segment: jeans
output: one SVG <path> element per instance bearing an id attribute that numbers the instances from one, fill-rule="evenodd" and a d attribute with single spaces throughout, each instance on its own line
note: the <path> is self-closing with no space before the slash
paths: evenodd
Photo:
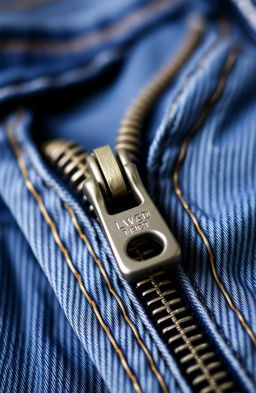
<path id="1" fill-rule="evenodd" d="M 239 380 L 244 391 L 254 393 L 256 388 L 256 278 L 255 274 L 256 198 L 256 148 L 255 111 L 256 55 L 251 11 L 249 15 L 234 1 L 224 5 L 213 1 L 144 1 L 134 0 L 86 3 L 79 1 L 34 2 L 0 1 L 1 56 L 0 79 L 1 120 L 0 129 L 0 387 L 0 393 L 128 392 L 141 391 L 145 393 L 162 392 L 162 380 L 171 392 L 192 392 L 174 357 L 162 340 L 137 298 L 132 287 L 122 278 L 99 224 L 58 174 L 47 164 L 40 151 L 41 143 L 51 138 L 72 139 L 89 150 L 105 144 L 113 145 L 117 128 L 126 108 L 145 84 L 170 57 L 174 57 L 186 36 L 189 20 L 199 14 L 206 19 L 203 40 L 155 105 L 147 128 L 142 153 L 148 190 L 181 246 L 182 258 L 179 268 L 179 278 L 188 301 L 219 352 Z M 223 83 L 223 93 L 215 101 L 214 92 L 221 79 Z M 187 153 L 178 168 L 177 163 L 183 146 Z M 234 63 L 223 77 L 223 69 L 229 59 Z M 222 29 L 222 18 L 228 19 L 228 28 Z M 177 168 L 177 184 L 172 174 Z"/>

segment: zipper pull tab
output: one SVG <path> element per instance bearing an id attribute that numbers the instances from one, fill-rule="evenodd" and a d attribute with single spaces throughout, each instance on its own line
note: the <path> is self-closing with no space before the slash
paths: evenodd
<path id="1" fill-rule="evenodd" d="M 94 150 L 92 154 L 87 157 L 87 163 L 90 175 L 84 184 L 84 193 L 93 207 L 96 214 L 103 228 L 116 260 L 123 276 L 128 282 L 137 281 L 162 267 L 167 268 L 173 267 L 180 258 L 180 248 L 162 217 L 144 188 L 134 163 L 130 162 L 124 150 L 119 150 L 115 157 L 109 146 L 104 146 Z"/>

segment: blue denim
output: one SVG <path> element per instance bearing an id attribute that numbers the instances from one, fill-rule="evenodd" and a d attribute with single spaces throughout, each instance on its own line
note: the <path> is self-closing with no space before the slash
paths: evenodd
<path id="1" fill-rule="evenodd" d="M 219 2 L 155 1 L 96 2 L 68 1 L 35 4 L 35 2 L 0 1 L 1 56 L 0 79 L 1 121 L 0 128 L 0 292 L 0 393 L 125 392 L 162 393 L 164 384 L 170 392 L 192 392 L 172 355 L 147 316 L 130 285 L 123 280 L 100 227 L 71 189 L 47 164 L 40 154 L 39 145 L 50 137 L 72 139 L 89 150 L 107 143 L 113 146 L 119 122 L 127 106 L 145 84 L 170 56 L 174 57 L 185 38 L 190 17 L 197 12 L 209 20 L 202 41 L 157 103 L 149 123 L 142 155 L 147 169 L 147 188 L 182 247 L 182 259 L 179 269 L 179 278 L 188 300 L 215 346 L 245 391 L 254 393 L 256 389 L 256 351 L 253 339 L 256 334 L 255 260 L 256 196 L 255 68 L 256 62 L 255 44 L 244 18 L 227 3 L 226 10 L 230 26 L 228 34 L 222 37 L 218 21 L 225 11 Z M 213 250 L 214 262 L 212 266 L 206 246 L 190 215 L 176 195 L 173 179 L 173 172 L 183 141 L 193 127 L 216 88 L 228 57 L 239 44 L 235 62 L 226 79 L 223 93 L 208 111 L 206 118 L 189 142 L 186 155 L 179 172 L 179 185 L 184 199 L 199 223 Z M 230 304 L 218 285 L 215 270 L 231 300 Z M 238 315 L 242 315 L 245 324 L 240 321 Z"/>

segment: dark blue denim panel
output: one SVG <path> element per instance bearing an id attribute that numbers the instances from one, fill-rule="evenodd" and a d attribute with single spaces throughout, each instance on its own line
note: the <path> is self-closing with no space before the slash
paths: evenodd
<path id="1" fill-rule="evenodd" d="M 52 36 L 50 27 L 46 29 L 44 16 L 39 12 L 39 16 L 43 22 L 43 28 L 38 22 L 38 32 L 36 33 L 28 27 L 27 36 L 19 33 L 19 24 L 23 22 L 24 15 L 17 10 L 15 22 L 9 20 L 9 31 L 13 33 L 8 35 L 5 28 L 1 35 L 0 46 L 1 71 L 0 76 L 0 85 L 5 86 L 9 84 L 18 84 L 25 81 L 30 81 L 36 78 L 55 76 L 66 71 L 84 66 L 93 60 L 103 51 L 116 49 L 129 44 L 133 39 L 158 25 L 163 20 L 177 15 L 177 11 L 185 1 L 176 0 L 172 2 L 166 0 L 145 2 L 137 2 L 136 6 L 130 7 L 124 2 L 123 8 L 128 8 L 115 18 L 115 3 L 112 10 L 110 1 L 109 11 L 105 16 L 103 7 L 101 16 L 92 16 L 90 22 L 94 28 L 81 30 L 75 23 L 76 19 L 87 13 L 86 9 L 75 7 L 73 12 L 66 15 L 64 6 L 59 2 L 56 11 L 55 18 L 64 14 L 69 20 L 74 20 L 74 25 L 67 30 L 67 26 L 63 20 L 60 28 L 58 37 Z M 92 9 L 97 13 L 96 3 Z M 52 12 L 50 4 L 48 12 Z M 47 31 L 49 36 L 45 36 Z"/>
<path id="2" fill-rule="evenodd" d="M 1 209 L 0 218 L 0 344 L 1 351 L 0 362 L 0 391 L 7 393 L 47 392 L 52 393 L 60 392 L 67 393 L 72 391 L 98 393 L 108 392 L 104 383 L 78 338 L 71 327 L 44 273 L 41 269 L 26 240 L 7 208 L 0 202 Z"/>
<path id="3" fill-rule="evenodd" d="M 95 89 L 94 85 L 81 87 L 80 97 L 73 102 L 69 97 L 69 92 L 64 92 L 65 98 L 64 106 L 65 110 L 54 111 L 50 105 L 47 114 L 47 106 L 45 109 L 43 118 L 39 116 L 39 121 L 44 139 L 51 138 L 70 138 L 82 145 L 89 151 L 101 145 L 107 144 L 114 145 L 117 129 L 126 109 L 145 85 L 153 76 L 170 58 L 174 58 L 177 52 L 187 38 L 189 18 L 184 20 L 180 19 L 176 21 L 166 22 L 146 35 L 137 39 L 126 52 L 125 57 L 116 67 L 114 75 L 111 75 L 111 68 L 107 69 L 105 75 L 107 82 L 101 85 L 97 84 Z M 157 122 L 161 117 L 164 112 L 159 112 Z M 175 40 L 171 39 L 176 35 L 179 37 Z"/>

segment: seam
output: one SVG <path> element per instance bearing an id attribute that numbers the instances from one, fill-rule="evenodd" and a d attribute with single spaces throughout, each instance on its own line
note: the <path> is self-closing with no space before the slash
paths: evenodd
<path id="1" fill-rule="evenodd" d="M 208 239 L 200 224 L 198 219 L 192 211 L 184 197 L 181 189 L 179 176 L 181 167 L 184 162 L 189 143 L 196 133 L 204 123 L 211 108 L 220 98 L 224 90 L 228 76 L 234 65 L 238 54 L 238 49 L 235 45 L 230 51 L 225 64 L 222 70 L 218 84 L 212 95 L 206 103 L 199 117 L 188 133 L 184 138 L 178 156 L 174 165 L 173 178 L 174 189 L 175 193 L 183 207 L 192 220 L 196 230 L 203 241 L 208 253 L 211 269 L 216 283 L 227 302 L 229 306 L 237 316 L 240 323 L 250 338 L 254 346 L 256 346 L 256 337 L 246 321 L 240 310 L 236 306 L 221 280 L 217 271 L 214 252 Z"/>
<path id="2" fill-rule="evenodd" d="M 67 210 L 71 217 L 73 224 L 76 229 L 79 236 L 85 244 L 94 261 L 97 265 L 107 285 L 109 291 L 113 296 L 116 300 L 122 312 L 124 318 L 127 323 L 131 328 L 138 343 L 142 349 L 146 356 L 150 365 L 152 371 L 155 375 L 164 393 L 168 393 L 168 390 L 163 378 L 158 370 L 152 357 L 150 353 L 139 334 L 138 330 L 130 318 L 121 299 L 113 287 L 106 271 L 101 261 L 96 255 L 89 240 L 85 234 L 82 230 L 74 211 L 71 207 L 64 203 L 64 208 Z"/>
<path id="3" fill-rule="evenodd" d="M 90 48 L 108 43 L 113 39 L 118 38 L 122 34 L 126 33 L 138 27 L 141 22 L 145 23 L 145 18 L 155 17 L 155 12 L 162 12 L 167 10 L 174 4 L 183 2 L 183 0 L 164 0 L 158 1 L 154 0 L 135 10 L 119 20 L 116 24 L 101 28 L 91 33 L 87 33 L 83 36 L 67 39 L 63 42 L 56 42 L 37 40 L 29 41 L 22 39 L 9 40 L 9 41 L 0 40 L 1 52 L 20 52 L 25 50 L 28 53 L 46 53 L 53 56 L 60 55 L 66 55 L 68 50 L 74 52 L 83 50 L 83 53 Z"/>
<path id="4" fill-rule="evenodd" d="M 201 294 L 199 289 L 197 285 L 194 280 L 191 280 L 192 284 L 194 287 L 196 294 L 197 292 L 198 297 L 203 305 L 204 305 L 211 319 L 216 325 L 227 346 L 229 346 L 231 351 L 233 355 L 238 361 L 249 379 L 255 385 L 256 381 L 250 371 L 247 369 L 247 365 L 244 363 L 244 359 L 241 358 L 240 354 L 236 352 L 233 348 L 231 343 L 229 339 L 226 338 L 224 332 L 222 328 L 219 324 L 216 323 L 214 315 L 207 305 L 205 300 Z"/>
<path id="5" fill-rule="evenodd" d="M 214 41 L 207 49 L 203 55 L 202 55 L 194 69 L 191 70 L 185 77 L 183 84 L 181 88 L 177 94 L 168 111 L 168 122 L 167 126 L 169 129 L 171 119 L 173 118 L 177 110 L 178 105 L 182 99 L 183 95 L 187 90 L 191 81 L 203 67 L 208 60 L 213 54 L 216 48 L 218 48 L 220 43 L 222 42 L 225 35 L 223 35 Z M 159 143 L 158 155 L 157 158 L 160 159 L 163 157 L 162 151 L 164 147 L 169 140 L 170 136 L 167 132 L 161 139 Z M 160 171 L 160 164 L 158 168 Z M 229 27 L 227 24 L 227 29 Z M 226 26 L 226 21 L 225 24 Z"/>
<path id="6" fill-rule="evenodd" d="M 74 265 L 71 258 L 68 250 L 63 243 L 59 235 L 56 224 L 50 216 L 45 206 L 41 195 L 35 188 L 30 180 L 27 168 L 19 146 L 13 134 L 16 125 L 19 120 L 19 116 L 17 116 L 16 123 L 13 127 L 7 124 L 6 129 L 9 140 L 14 152 L 27 189 L 34 197 L 39 207 L 43 217 L 50 228 L 54 239 L 64 257 L 67 264 L 70 270 L 77 282 L 82 293 L 90 305 L 98 321 L 120 359 L 122 365 L 132 383 L 136 393 L 142 393 L 142 391 L 138 381 L 135 375 L 130 368 L 124 354 L 113 336 L 109 327 L 104 321 L 98 308 L 97 304 L 87 291 L 84 285 L 82 277 Z"/>

